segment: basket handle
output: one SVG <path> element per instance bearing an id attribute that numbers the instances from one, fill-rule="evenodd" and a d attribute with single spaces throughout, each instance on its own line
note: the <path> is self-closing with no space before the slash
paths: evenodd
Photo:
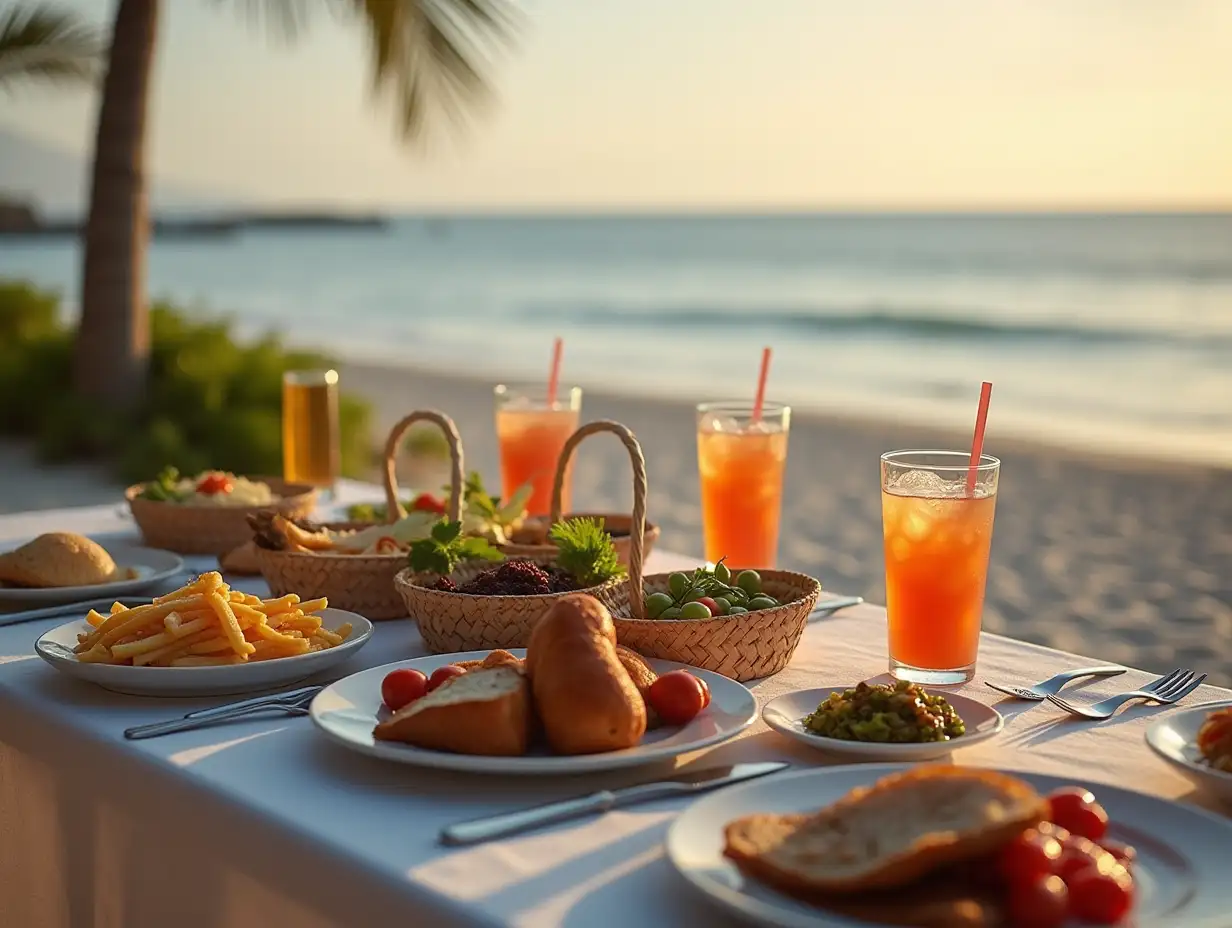
<path id="1" fill-rule="evenodd" d="M 460 435 L 452 419 L 443 413 L 431 410 L 416 410 L 403 417 L 391 430 L 387 439 L 384 452 L 385 460 L 384 486 L 387 506 L 387 522 L 391 524 L 408 515 L 399 499 L 396 471 L 396 458 L 400 441 L 410 426 L 419 421 L 428 421 L 437 424 L 444 434 L 448 447 L 451 466 L 450 492 L 446 516 L 449 521 L 459 521 L 461 517 L 461 500 L 464 480 L 463 457 Z"/>
<path id="2" fill-rule="evenodd" d="M 602 432 L 611 432 L 619 438 L 628 452 L 633 472 L 633 504 L 628 579 L 631 616 L 637 619 L 644 618 L 643 585 L 644 538 L 645 532 L 648 484 L 645 459 L 639 443 L 632 431 L 620 423 L 609 420 L 597 420 L 579 427 L 567 440 L 562 448 L 557 464 L 553 486 L 550 525 L 554 525 L 562 519 L 564 481 L 568 466 L 578 445 L 589 436 Z"/>

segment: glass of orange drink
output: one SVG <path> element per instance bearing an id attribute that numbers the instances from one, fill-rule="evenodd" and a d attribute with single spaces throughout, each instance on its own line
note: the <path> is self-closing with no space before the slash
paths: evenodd
<path id="1" fill-rule="evenodd" d="M 1001 461 L 988 455 L 981 455 L 970 491 L 968 485 L 970 453 L 946 451 L 895 451 L 881 456 L 881 478 L 890 672 L 895 678 L 923 684 L 953 685 L 971 681 L 975 671 Z"/>
<path id="2" fill-rule="evenodd" d="M 778 545 L 784 468 L 787 454 L 790 406 L 764 402 L 759 419 L 755 417 L 753 402 L 722 402 L 702 404 L 697 409 L 698 455 L 706 559 L 715 562 L 726 557 L 726 563 L 735 568 L 766 568 L 775 566 Z"/>
<path id="3" fill-rule="evenodd" d="M 523 486 L 528 484 L 533 488 L 527 506 L 529 516 L 546 516 L 550 514 L 553 483 L 560 454 L 566 441 L 578 427 L 582 400 L 582 389 L 577 387 L 558 389 L 554 398 L 549 402 L 547 386 L 507 386 L 502 384 L 495 388 L 496 411 L 495 422 L 500 452 L 503 498 L 508 499 Z M 571 473 L 567 470 L 562 491 L 562 512 L 569 512 Z"/>
<path id="4" fill-rule="evenodd" d="M 286 481 L 304 483 L 332 492 L 340 471 L 340 451 L 338 397 L 338 373 L 333 370 L 292 370 L 284 373 L 282 399 L 283 476 Z"/>

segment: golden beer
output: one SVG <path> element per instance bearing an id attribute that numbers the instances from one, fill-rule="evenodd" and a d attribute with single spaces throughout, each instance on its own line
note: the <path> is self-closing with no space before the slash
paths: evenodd
<path id="1" fill-rule="evenodd" d="M 340 451 L 337 390 L 338 374 L 333 370 L 287 371 L 283 380 L 282 429 L 284 468 L 284 479 L 290 482 L 300 482 L 323 488 L 332 488 L 340 474 Z"/>

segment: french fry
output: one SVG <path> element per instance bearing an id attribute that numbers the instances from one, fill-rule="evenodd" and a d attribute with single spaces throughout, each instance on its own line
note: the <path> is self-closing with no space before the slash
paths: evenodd
<path id="1" fill-rule="evenodd" d="M 322 628 L 322 619 L 312 614 L 328 607 L 324 598 L 302 602 L 296 593 L 268 599 L 229 589 L 217 572 L 207 572 L 175 591 L 131 609 L 115 602 L 107 615 L 91 609 L 86 618 L 89 629 L 77 635 L 76 655 L 83 662 L 165 667 L 208 667 L 282 658 L 326 649 L 340 644 L 350 632 L 349 624 L 334 632 Z"/>
<path id="2" fill-rule="evenodd" d="M 206 597 L 208 602 L 217 615 L 224 633 L 231 643 L 233 649 L 237 655 L 244 655 L 252 653 L 253 646 L 246 641 L 230 604 L 216 591 L 211 591 Z"/>

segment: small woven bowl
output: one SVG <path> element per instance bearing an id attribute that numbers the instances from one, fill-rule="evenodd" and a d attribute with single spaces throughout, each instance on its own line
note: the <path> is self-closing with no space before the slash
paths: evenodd
<path id="1" fill-rule="evenodd" d="M 589 436 L 603 432 L 615 433 L 628 450 L 634 469 L 636 494 L 636 476 L 639 458 L 644 471 L 644 459 L 639 443 L 631 430 L 619 423 L 609 420 L 598 420 L 581 426 L 573 433 L 562 447 L 554 477 L 551 513 L 549 517 L 529 520 L 546 529 L 561 521 L 564 484 L 570 462 L 579 444 Z M 613 533 L 612 538 L 620 563 L 629 568 L 632 559 L 634 514 L 575 512 L 565 518 L 589 518 L 602 520 L 606 528 Z M 509 557 L 554 558 L 558 548 L 550 541 L 543 544 L 523 544 L 513 543 L 501 546 L 501 550 Z M 643 557 L 648 556 L 661 533 L 659 526 L 643 520 L 642 541 Z"/>
<path id="2" fill-rule="evenodd" d="M 394 576 L 407 565 L 407 555 L 401 552 L 386 554 L 346 554 L 333 552 L 277 551 L 257 547 L 257 560 L 262 573 L 274 596 L 295 593 L 306 599 L 326 596 L 333 607 L 358 613 L 372 620 L 404 618 L 407 614 L 402 598 L 394 588 Z M 418 410 L 407 415 L 393 427 L 386 442 L 384 483 L 390 524 L 405 516 L 406 512 L 398 500 L 395 459 L 399 441 L 406 430 L 416 421 L 431 421 L 441 428 L 450 447 L 452 479 L 450 499 L 447 505 L 451 521 L 459 518 L 462 488 L 463 460 L 460 438 L 452 419 L 440 412 Z M 374 523 L 346 522 L 325 525 L 332 529 L 369 529 Z"/>
<path id="3" fill-rule="evenodd" d="M 431 589 L 428 585 L 435 580 L 435 576 L 416 574 L 408 568 L 395 575 L 394 585 L 401 596 L 407 613 L 418 622 L 420 634 L 428 648 L 436 654 L 487 649 L 527 647 L 534 624 L 561 598 L 580 593 L 592 595 L 609 606 L 615 601 L 617 589 L 624 585 L 624 578 L 616 578 L 602 585 L 566 593 L 521 596 L 513 595 L 472 595 Z M 465 583 L 481 571 L 494 566 L 489 563 L 461 564 L 450 576 L 456 583 Z"/>
<path id="4" fill-rule="evenodd" d="M 136 484 L 126 489 L 125 495 L 134 519 L 146 544 L 150 547 L 169 550 L 182 554 L 220 556 L 252 539 L 252 532 L 246 517 L 261 511 L 274 509 L 289 519 L 306 518 L 316 506 L 316 489 L 308 484 L 287 482 L 279 478 L 255 477 L 250 479 L 266 483 L 277 498 L 273 503 L 254 506 L 218 506 L 148 500 L 140 497 L 146 484 Z"/>
<path id="5" fill-rule="evenodd" d="M 740 615 L 699 620 L 653 620 L 644 618 L 644 596 L 656 592 L 668 592 L 670 574 L 658 574 L 645 577 L 644 590 L 635 602 L 629 597 L 638 595 L 636 588 L 624 584 L 617 592 L 617 602 L 611 606 L 618 642 L 647 657 L 677 661 L 716 672 L 741 682 L 762 678 L 781 671 L 790 661 L 799 643 L 809 615 L 821 592 L 821 584 L 814 578 L 795 572 L 767 569 L 759 570 L 763 591 L 779 600 L 783 605 Z"/>

